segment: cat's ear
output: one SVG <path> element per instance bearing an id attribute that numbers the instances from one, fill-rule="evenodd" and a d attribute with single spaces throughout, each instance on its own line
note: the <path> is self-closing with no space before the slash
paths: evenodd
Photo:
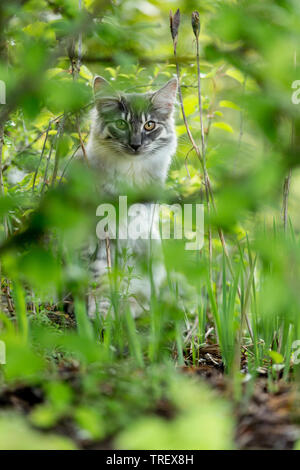
<path id="1" fill-rule="evenodd" d="M 100 76 L 96 76 L 94 79 L 93 84 L 93 88 L 95 96 L 96 99 L 99 96 L 111 95 L 113 91 L 112 87 L 111 86 L 107 80 Z"/>
<path id="2" fill-rule="evenodd" d="M 117 108 L 119 104 L 118 97 L 115 91 L 111 85 L 104 78 L 100 76 L 95 76 L 93 84 L 96 106 L 100 112 L 107 112 L 112 111 Z"/>
<path id="3" fill-rule="evenodd" d="M 152 98 L 152 102 L 155 108 L 162 111 L 167 112 L 168 114 L 172 112 L 175 102 L 178 85 L 177 77 L 176 79 L 175 77 L 170 80 L 161 88 L 153 94 Z"/>

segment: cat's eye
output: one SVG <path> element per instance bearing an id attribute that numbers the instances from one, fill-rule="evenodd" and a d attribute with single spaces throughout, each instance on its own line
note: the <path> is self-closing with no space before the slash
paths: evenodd
<path id="1" fill-rule="evenodd" d="M 127 127 L 127 122 L 121 119 L 116 121 L 115 120 L 115 124 L 117 128 L 121 130 L 125 130 Z"/>
<path id="2" fill-rule="evenodd" d="M 150 131 L 154 129 L 156 125 L 157 124 L 153 121 L 147 121 L 144 126 L 144 128 L 146 131 Z"/>

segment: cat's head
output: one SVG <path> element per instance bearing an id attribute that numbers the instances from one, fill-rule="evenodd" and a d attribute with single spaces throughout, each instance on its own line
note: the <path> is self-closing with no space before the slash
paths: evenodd
<path id="1" fill-rule="evenodd" d="M 173 117 L 173 112 L 177 89 L 177 79 L 173 78 L 157 91 L 144 93 L 117 93 L 104 78 L 97 76 L 94 80 L 94 87 L 96 107 L 96 116 L 97 124 L 94 130 L 97 134 L 96 137 L 107 149 L 120 156 L 145 156 L 153 154 L 157 150 L 167 149 L 174 141 L 175 135 Z"/>

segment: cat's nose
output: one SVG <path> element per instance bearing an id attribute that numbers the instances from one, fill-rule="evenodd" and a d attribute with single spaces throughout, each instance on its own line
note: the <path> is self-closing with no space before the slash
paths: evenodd
<path id="1" fill-rule="evenodd" d="M 140 149 L 141 145 L 142 144 L 130 144 L 130 147 L 136 152 Z"/>

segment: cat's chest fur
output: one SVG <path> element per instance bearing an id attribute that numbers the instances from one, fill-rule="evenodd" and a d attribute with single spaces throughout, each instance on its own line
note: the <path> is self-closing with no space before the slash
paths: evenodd
<path id="1" fill-rule="evenodd" d="M 91 137 L 87 147 L 87 155 L 91 165 L 99 173 L 99 185 L 103 191 L 113 194 L 119 194 L 119 189 L 125 185 L 131 188 L 135 187 L 140 189 L 152 185 L 159 185 L 165 182 L 171 161 L 176 148 L 176 139 L 175 137 L 169 145 L 161 149 L 155 150 L 151 154 L 132 157 L 116 155 L 112 152 L 108 152 L 104 149 Z"/>

